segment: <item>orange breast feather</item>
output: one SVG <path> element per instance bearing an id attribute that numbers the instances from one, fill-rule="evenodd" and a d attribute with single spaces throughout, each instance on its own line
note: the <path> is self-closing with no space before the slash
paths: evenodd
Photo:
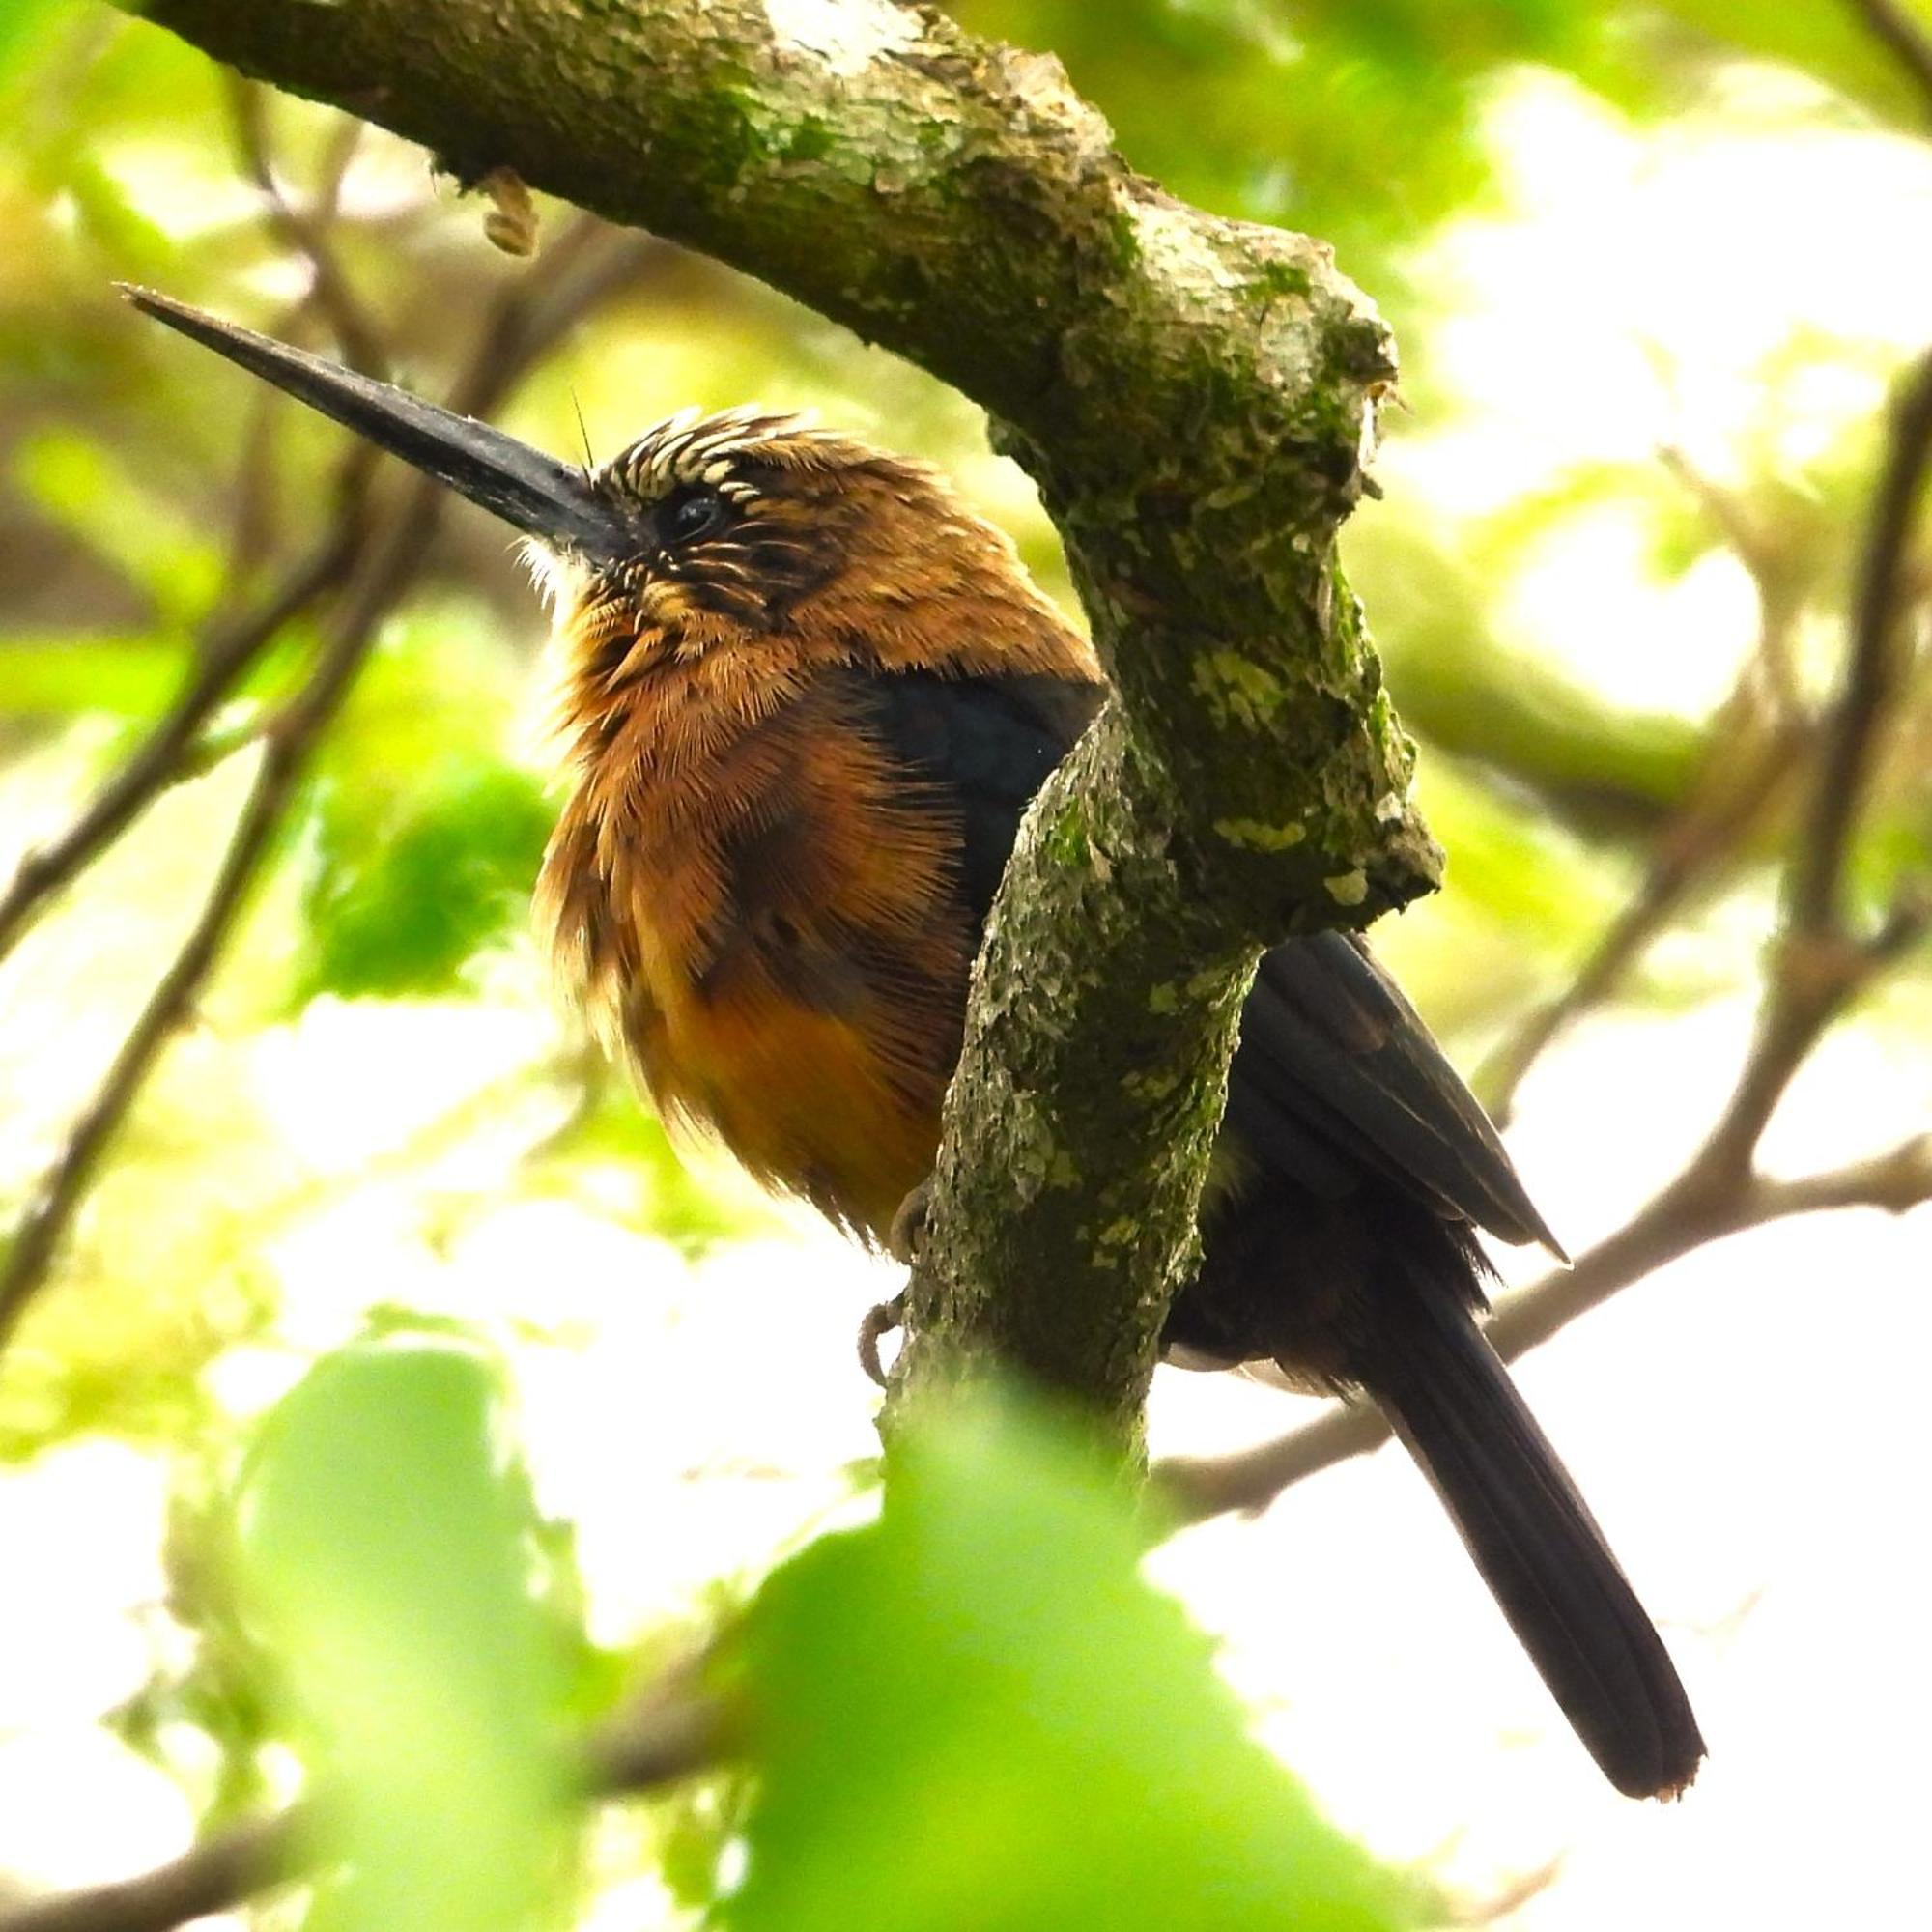
<path id="1" fill-rule="evenodd" d="M 957 1053 L 971 940 L 957 888 L 958 834 L 939 801 L 909 786 L 866 728 L 850 682 L 863 672 L 786 662 L 768 645 L 755 666 L 730 651 L 654 663 L 617 689 L 570 694 L 578 782 L 548 854 L 538 899 L 562 969 L 604 1031 L 620 1041 L 666 1117 L 710 1126 L 758 1179 L 797 1193 L 875 1240 L 932 1161 L 945 1085 Z"/>

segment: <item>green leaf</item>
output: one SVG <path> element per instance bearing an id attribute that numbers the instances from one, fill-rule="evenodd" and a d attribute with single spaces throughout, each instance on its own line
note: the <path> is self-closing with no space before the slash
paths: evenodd
<path id="1" fill-rule="evenodd" d="M 15 71 L 29 65 L 56 14 L 71 4 L 71 0 L 0 0 L 0 90 L 4 90 L 14 77 Z"/>
<path id="2" fill-rule="evenodd" d="M 311 942 L 297 991 L 300 999 L 327 990 L 347 996 L 434 994 L 456 990 L 462 968 L 485 944 L 526 925 L 528 898 L 554 814 L 538 779 L 510 755 L 529 702 L 527 655 L 498 629 L 488 610 L 466 600 L 419 601 L 389 626 L 320 756 L 308 839 L 312 860 L 302 900 Z"/>
<path id="3" fill-rule="evenodd" d="M 296 1742 L 313 1785 L 325 1794 L 324 1853 L 342 1874 L 324 1886 L 307 1924 L 313 1932 L 520 1932 L 558 1921 L 571 1890 L 568 1782 L 555 1721 L 566 1692 L 565 1654 L 532 1592 L 534 1512 L 522 1469 L 505 1463 L 496 1373 L 478 1352 L 421 1339 L 356 1345 L 326 1360 L 271 1413 L 256 1452 L 242 1513 L 242 1577 L 248 1602 L 285 1667 L 297 1714 Z"/>
<path id="4" fill-rule="evenodd" d="M 404 786 L 373 792 L 328 786 L 321 797 L 314 867 L 302 901 L 312 942 L 302 998 L 327 990 L 346 996 L 429 994 L 450 989 L 467 961 L 486 943 L 525 923 L 530 890 L 553 818 L 538 782 L 527 773 L 489 757 L 452 751 L 431 771 L 411 773 Z"/>
<path id="5" fill-rule="evenodd" d="M 1138 1574 L 1142 1544 L 1126 1494 L 1091 1454 L 1037 1418 L 980 1410 L 923 1428 L 896 1453 L 881 1521 L 856 1533 L 825 1539 L 773 1577 L 751 1613 L 748 1678 L 762 1773 L 748 1821 L 749 1875 L 721 1916 L 737 1932 L 1063 1932 L 1069 1927 L 1180 1932 L 1292 1925 L 1299 1932 L 1362 1932 L 1414 1922 L 1408 1888 L 1327 1825 L 1298 1782 L 1247 1734 L 1239 1706 L 1213 1670 L 1208 1640 Z"/>

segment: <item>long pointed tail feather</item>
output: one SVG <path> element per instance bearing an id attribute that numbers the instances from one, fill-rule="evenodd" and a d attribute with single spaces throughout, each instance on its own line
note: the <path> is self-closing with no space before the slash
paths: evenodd
<path id="1" fill-rule="evenodd" d="M 1675 1797 L 1690 1784 L 1706 1750 L 1695 1719 L 1664 1646 L 1566 1471 L 1470 1314 L 1434 1293 L 1416 1295 L 1413 1318 L 1380 1339 L 1368 1388 L 1442 1500 L 1510 1624 L 1575 1730 L 1611 1783 L 1628 1796 Z"/>

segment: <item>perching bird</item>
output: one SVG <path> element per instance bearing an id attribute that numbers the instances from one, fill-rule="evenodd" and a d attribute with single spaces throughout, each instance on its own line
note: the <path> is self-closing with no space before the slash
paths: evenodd
<path id="1" fill-rule="evenodd" d="M 672 417 L 596 470 L 576 469 L 400 391 L 156 296 L 129 291 L 134 303 L 450 485 L 533 539 L 556 610 L 571 789 L 537 887 L 539 911 L 566 976 L 664 1111 L 712 1127 L 754 1175 L 876 1243 L 931 1167 L 980 930 L 1026 805 L 1107 695 L 1094 653 L 1027 578 L 1009 541 L 962 505 L 931 470 L 839 436 L 754 411 Z M 1243 1011 L 1214 1186 L 1201 1208 L 1204 1259 L 1164 1331 L 1168 1350 L 1198 1364 L 1275 1363 L 1300 1383 L 1368 1396 L 1435 1487 L 1506 1616 L 1583 1743 L 1620 1792 L 1674 1796 L 1692 1779 L 1705 1748 L 1671 1660 L 1585 1506 L 1478 1326 L 1488 1270 L 1474 1232 L 1556 1247 L 1482 1110 L 1360 939 L 1323 932 L 1267 952 Z"/>

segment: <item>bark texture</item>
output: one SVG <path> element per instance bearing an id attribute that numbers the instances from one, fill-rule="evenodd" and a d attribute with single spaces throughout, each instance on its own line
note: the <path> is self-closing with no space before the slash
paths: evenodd
<path id="1" fill-rule="evenodd" d="M 901 1384 L 954 1378 L 982 1347 L 1092 1402 L 1131 1435 L 1166 1298 L 1185 1265 L 1240 995 L 1258 948 L 1296 927 L 1365 922 L 1434 885 L 1439 858 L 1408 805 L 1410 755 L 1334 552 L 1337 527 L 1358 498 L 1377 400 L 1396 372 L 1387 331 L 1319 242 L 1186 208 L 1127 167 L 1055 60 L 975 40 L 936 12 L 869 0 L 152 0 L 147 15 L 252 75 L 344 107 L 423 144 L 466 179 L 500 166 L 614 220 L 648 227 L 746 270 L 950 381 L 990 412 L 995 439 L 1034 474 L 1062 535 L 1119 698 L 1036 810 L 997 907 L 949 1114 Z"/>

